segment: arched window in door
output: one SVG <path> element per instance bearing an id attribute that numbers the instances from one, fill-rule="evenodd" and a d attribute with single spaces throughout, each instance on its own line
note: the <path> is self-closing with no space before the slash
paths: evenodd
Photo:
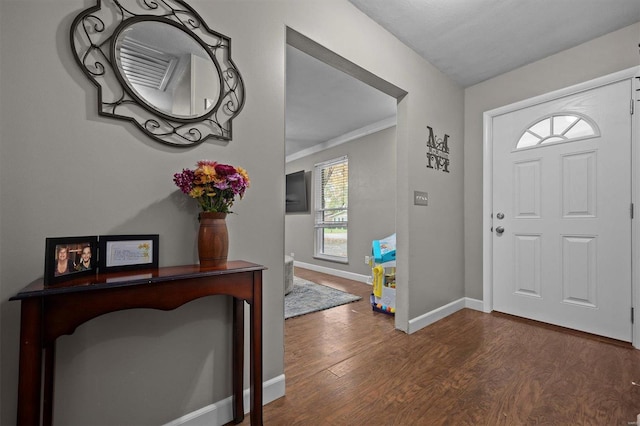
<path id="1" fill-rule="evenodd" d="M 599 128 L 592 120 L 585 116 L 575 113 L 569 113 L 564 112 L 552 114 L 537 121 L 526 129 L 520 137 L 515 149 L 521 149 L 534 147 L 547 144 L 555 144 L 600 136 Z"/>

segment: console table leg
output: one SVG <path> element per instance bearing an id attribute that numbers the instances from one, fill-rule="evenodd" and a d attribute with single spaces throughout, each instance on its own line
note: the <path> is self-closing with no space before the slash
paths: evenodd
<path id="1" fill-rule="evenodd" d="M 244 300 L 237 298 L 233 298 L 233 321 L 232 364 L 232 372 L 233 376 L 232 380 L 233 396 L 233 407 L 234 423 L 238 424 L 242 422 L 244 418 L 243 390 L 244 356 Z"/>
<path id="2" fill-rule="evenodd" d="M 251 381 L 250 398 L 251 414 L 250 412 L 251 425 L 260 426 L 263 424 L 262 413 L 263 396 L 262 369 L 263 364 L 262 353 L 262 274 L 254 272 L 253 282 L 254 286 L 253 296 L 253 300 L 250 306 L 250 342 L 250 383 Z"/>
<path id="3" fill-rule="evenodd" d="M 45 345 L 44 354 L 44 381 L 43 404 L 43 426 L 51 426 L 53 423 L 53 406 L 55 363 L 55 353 L 56 349 L 55 345 L 55 341 Z"/>
<path id="4" fill-rule="evenodd" d="M 21 307 L 21 321 L 20 344 L 18 400 L 17 425 L 40 425 L 40 396 L 42 379 L 42 299 L 37 297 L 22 300 Z"/>

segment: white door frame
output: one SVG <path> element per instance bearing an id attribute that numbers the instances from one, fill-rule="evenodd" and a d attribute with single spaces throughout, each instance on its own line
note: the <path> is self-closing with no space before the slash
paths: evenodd
<path id="1" fill-rule="evenodd" d="M 484 112 L 483 117 L 483 264 L 483 311 L 489 314 L 493 309 L 493 296 L 492 292 L 493 274 L 493 248 L 492 215 L 493 184 L 492 180 L 493 172 L 493 131 L 492 127 L 493 117 L 531 106 L 539 104 L 620 81 L 634 79 L 632 86 L 634 90 L 633 101 L 636 110 L 632 119 L 632 199 L 632 203 L 636 204 L 636 200 L 640 200 L 640 149 L 636 149 L 640 141 L 640 102 L 635 101 L 640 97 L 635 95 L 635 89 L 640 86 L 636 77 L 640 76 L 640 67 L 635 67 L 572 86 Z M 640 214 L 640 204 L 636 209 L 635 217 L 632 222 L 632 307 L 640 307 L 640 231 L 635 224 Z M 640 327 L 632 326 L 632 345 L 640 350 Z M 636 317 L 636 322 L 640 321 L 640 308 Z"/>

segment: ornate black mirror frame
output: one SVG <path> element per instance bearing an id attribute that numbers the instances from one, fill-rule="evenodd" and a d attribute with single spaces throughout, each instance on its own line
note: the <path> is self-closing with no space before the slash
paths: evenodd
<path id="1" fill-rule="evenodd" d="M 167 145 L 185 147 L 197 145 L 209 138 L 225 141 L 232 140 L 232 119 L 238 115 L 244 105 L 245 91 L 241 76 L 231 58 L 231 39 L 210 29 L 194 9 L 181 0 L 97 0 L 96 5 L 81 12 L 73 21 L 70 37 L 72 50 L 79 66 L 98 89 L 98 113 L 103 116 L 131 121 L 150 137 Z M 137 22 L 157 22 L 177 28 L 185 33 L 204 48 L 212 62 L 219 77 L 219 93 L 214 106 L 209 105 L 204 113 L 185 116 L 172 114 L 159 108 L 144 100 L 127 83 L 127 78 L 118 66 L 116 44 L 119 35 L 128 27 Z"/>

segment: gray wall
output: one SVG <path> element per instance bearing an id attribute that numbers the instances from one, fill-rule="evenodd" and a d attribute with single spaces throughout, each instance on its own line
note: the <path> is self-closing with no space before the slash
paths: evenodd
<path id="1" fill-rule="evenodd" d="M 315 175 L 311 174 L 309 197 L 310 212 L 302 214 L 287 214 L 285 218 L 285 253 L 295 252 L 295 260 L 320 266 L 363 275 L 371 275 L 371 268 L 364 263 L 364 255 L 371 255 L 371 243 L 373 239 L 380 239 L 395 232 L 396 152 L 395 126 L 378 132 L 285 164 L 287 173 L 303 170 L 312 172 L 315 164 L 345 155 L 349 157 L 349 217 L 348 242 L 349 264 L 344 264 L 313 258 L 314 236 L 314 203 L 315 195 L 313 183 Z"/>
<path id="2" fill-rule="evenodd" d="M 640 65 L 640 57 L 638 53 L 638 44 L 640 40 L 640 23 L 638 23 L 577 46 L 466 89 L 465 94 L 465 245 L 465 292 L 467 297 L 482 299 L 482 189 L 483 179 L 482 170 L 483 148 L 483 112 L 519 101 L 566 87 L 618 71 Z"/>
<path id="3" fill-rule="evenodd" d="M 239 16 L 241 10 L 199 1 L 199 9 L 213 27 L 233 37 L 234 58 L 247 82 L 249 97 L 242 115 L 234 122 L 234 140 L 228 145 L 206 143 L 191 149 L 175 149 L 154 142 L 131 125 L 97 116 L 96 91 L 75 64 L 69 46 L 69 27 L 76 14 L 93 3 L 82 1 L 3 1 L 0 16 L 3 59 L 1 87 L 0 176 L 2 191 L 0 240 L 12 250 L 0 260 L 0 286 L 2 317 L 2 425 L 15 423 L 19 304 L 6 300 L 43 272 L 44 238 L 57 236 L 141 233 L 160 233 L 160 264 L 165 265 L 192 263 L 196 260 L 197 205 L 178 192 L 171 180 L 171 175 L 203 158 L 240 165 L 248 169 L 253 182 L 245 200 L 237 203 L 228 221 L 231 242 L 230 258 L 242 258 L 266 265 L 265 282 L 267 289 L 283 280 L 282 260 L 270 251 L 271 245 L 283 247 L 283 136 L 281 108 L 263 108 L 264 103 L 284 104 L 284 79 L 282 69 L 284 38 L 281 23 L 263 31 L 269 41 L 256 48 L 254 31 L 261 19 Z M 99 317 L 58 341 L 56 419 L 57 424 L 161 424 L 230 395 L 230 362 L 229 301 L 223 297 L 201 299 L 170 312 L 139 310 L 119 312 Z M 283 373 L 282 295 L 265 291 L 265 350 L 264 375 L 267 380 Z M 264 234 L 264 211 L 274 212 L 266 217 L 271 224 L 268 240 L 256 237 Z"/>
<path id="4" fill-rule="evenodd" d="M 169 148 L 149 139 L 130 124 L 97 116 L 95 88 L 76 66 L 69 47 L 69 28 L 75 15 L 95 2 L 83 0 L 5 0 L 0 2 L 0 242 L 0 315 L 1 323 L 0 386 L 0 424 L 15 423 L 20 304 L 7 300 L 28 283 L 42 275 L 45 237 L 54 236 L 91 235 L 126 233 L 160 233 L 160 265 L 191 263 L 196 260 L 197 207 L 173 186 L 171 175 L 203 158 L 244 166 L 251 176 L 252 186 L 228 220 L 231 244 L 229 256 L 266 264 L 264 306 L 264 380 L 283 375 L 283 351 L 284 153 L 285 27 L 289 26 L 340 55 L 410 93 L 398 104 L 396 209 L 399 257 L 397 326 L 405 330 L 409 320 L 464 295 L 463 256 L 463 90 L 345 0 L 280 0 L 189 0 L 212 28 L 232 38 L 233 56 L 247 86 L 247 103 L 234 124 L 234 139 L 230 144 L 206 143 L 192 149 Z M 123 311 L 99 317 L 58 341 L 55 422 L 68 425 L 131 424 L 162 424 L 230 395 L 229 301 L 220 297 L 200 299 L 171 312 L 143 310 Z M 452 136 L 452 173 L 446 174 L 425 169 L 426 124 Z M 412 207 L 409 200 L 414 189 L 429 190 L 432 202 L 428 209 Z"/>

